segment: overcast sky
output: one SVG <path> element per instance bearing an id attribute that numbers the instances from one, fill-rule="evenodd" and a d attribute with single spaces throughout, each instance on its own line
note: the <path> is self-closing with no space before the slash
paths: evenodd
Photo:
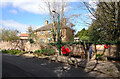
<path id="1" fill-rule="evenodd" d="M 35 28 L 40 28 L 38 27 L 44 26 L 45 22 L 45 20 L 48 20 L 48 17 L 49 13 L 47 9 L 47 6 L 45 6 L 45 3 L 40 0 L 0 0 L 1 1 L 0 4 L 0 13 L 3 13 L 1 14 L 3 15 L 0 14 L 0 28 L 4 28 L 15 29 L 19 30 L 21 32 L 26 32 L 28 27 L 31 25 Z M 80 14 L 80 17 L 78 18 L 74 18 L 75 21 L 78 21 L 76 22 L 74 22 L 76 31 L 78 31 L 82 29 L 82 28 L 86 28 L 87 30 L 88 26 L 87 24 L 86 26 L 86 22 L 91 23 L 91 21 L 90 17 L 92 17 L 88 11 L 86 10 L 81 9 L 84 8 L 85 8 L 82 3 L 81 0 L 70 0 L 68 1 L 69 5 L 69 6 L 65 8 L 65 13 L 68 14 Z M 87 2 L 93 6 L 91 7 L 96 7 L 93 3 L 94 0 L 84 0 Z M 48 1 L 52 1 L 54 0 L 50 0 Z M 64 0 L 66 1 L 68 0 L 66 0 Z M 41 6 L 43 7 L 40 7 Z M 81 7 L 82 5 L 82 8 Z"/>

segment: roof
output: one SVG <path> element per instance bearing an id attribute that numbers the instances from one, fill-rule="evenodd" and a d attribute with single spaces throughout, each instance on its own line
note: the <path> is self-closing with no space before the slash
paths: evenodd
<path id="1" fill-rule="evenodd" d="M 28 37 L 29 35 L 25 33 L 22 33 L 18 36 L 23 37 Z"/>
<path id="2" fill-rule="evenodd" d="M 51 23 L 49 24 L 48 24 L 35 30 L 36 31 L 41 31 L 50 30 L 53 26 L 53 24 Z M 72 29 L 71 28 L 67 26 L 63 26 L 59 28 L 65 29 L 68 28 Z"/>

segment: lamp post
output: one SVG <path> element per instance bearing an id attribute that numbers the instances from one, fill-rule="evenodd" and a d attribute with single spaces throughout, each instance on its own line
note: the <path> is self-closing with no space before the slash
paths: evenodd
<path id="1" fill-rule="evenodd" d="M 60 14 L 54 11 L 51 12 L 59 14 L 58 15 L 58 21 L 59 29 L 58 36 L 59 48 L 59 55 L 61 55 L 61 47 L 60 42 L 61 44 L 60 32 Z"/>

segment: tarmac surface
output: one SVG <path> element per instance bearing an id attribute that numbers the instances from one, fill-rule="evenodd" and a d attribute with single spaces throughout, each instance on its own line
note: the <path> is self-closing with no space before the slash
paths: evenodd
<path id="1" fill-rule="evenodd" d="M 2 75 L 3 79 L 5 77 L 35 77 L 33 78 L 38 77 L 87 77 L 85 78 L 92 77 L 108 77 L 107 75 L 93 71 L 91 72 L 87 72 L 83 69 L 85 68 L 77 67 L 79 68 L 75 68 L 75 67 L 71 65 L 67 65 L 62 63 L 50 62 L 47 61 L 49 60 L 34 58 L 29 58 L 21 56 L 16 56 L 7 54 L 3 54 L 2 57 Z"/>

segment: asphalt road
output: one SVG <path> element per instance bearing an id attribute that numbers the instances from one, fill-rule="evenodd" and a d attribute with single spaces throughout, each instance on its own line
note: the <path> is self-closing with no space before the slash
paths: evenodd
<path id="1" fill-rule="evenodd" d="M 97 77 L 101 75 L 102 77 L 106 75 L 98 73 L 95 72 L 89 73 L 88 73 L 83 70 L 85 69 L 78 67 L 80 68 L 76 68 L 73 66 L 67 65 L 60 63 L 52 62 L 48 62 L 48 60 L 35 58 L 28 58 L 21 56 L 17 56 L 5 54 L 3 54 L 2 57 L 2 77 Z"/>

